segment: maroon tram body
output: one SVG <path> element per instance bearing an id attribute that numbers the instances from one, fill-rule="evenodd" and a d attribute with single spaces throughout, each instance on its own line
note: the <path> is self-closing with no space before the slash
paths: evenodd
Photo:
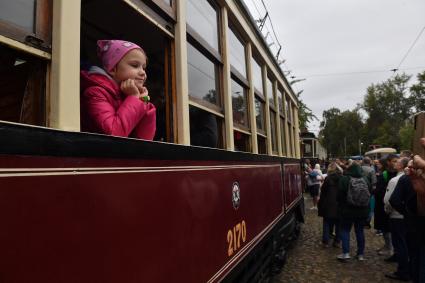
<path id="1" fill-rule="evenodd" d="M 299 160 L 128 139 L 83 133 L 75 133 L 4 123 L 0 124 L 0 282 L 184 282 L 255 281 L 256 275 L 248 276 L 247 271 L 255 261 L 252 256 L 270 250 L 274 253 L 281 251 L 296 229 L 296 223 L 303 218 L 303 203 Z"/>

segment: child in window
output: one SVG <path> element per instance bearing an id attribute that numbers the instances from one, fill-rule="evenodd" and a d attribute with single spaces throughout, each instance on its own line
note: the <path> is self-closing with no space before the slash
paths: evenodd
<path id="1" fill-rule="evenodd" d="M 81 125 L 82 131 L 92 132 L 117 136 L 132 137 L 149 140 L 154 138 L 156 127 L 156 108 L 149 101 L 148 90 L 144 86 L 147 76 L 145 69 L 147 61 L 146 55 L 143 49 L 139 46 L 130 42 L 118 40 L 100 40 L 97 42 L 98 48 L 98 55 L 104 68 L 93 66 L 87 71 L 81 71 Z"/>

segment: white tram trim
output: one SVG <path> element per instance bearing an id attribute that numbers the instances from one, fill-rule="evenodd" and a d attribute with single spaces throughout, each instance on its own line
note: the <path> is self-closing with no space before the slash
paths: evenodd
<path id="1" fill-rule="evenodd" d="M 170 172 L 193 171 L 218 170 L 235 169 L 269 168 L 278 167 L 280 168 L 280 164 L 274 164 L 272 165 L 237 165 L 223 166 L 219 165 L 215 166 L 187 166 L 153 167 L 104 167 L 100 168 L 96 167 L 78 168 L 22 168 L 0 169 L 0 177 L 34 176 L 68 175 L 106 174 L 135 173 L 162 172 Z"/>

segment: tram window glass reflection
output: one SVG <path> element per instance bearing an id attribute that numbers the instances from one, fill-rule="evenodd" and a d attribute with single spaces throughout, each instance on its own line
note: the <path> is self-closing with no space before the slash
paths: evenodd
<path id="1" fill-rule="evenodd" d="M 252 78 L 255 89 L 257 93 L 259 92 L 262 96 L 263 91 L 262 82 L 262 71 L 260 66 L 254 58 L 253 57 L 251 61 L 252 69 Z"/>
<path id="2" fill-rule="evenodd" d="M 269 78 L 268 77 L 266 82 L 267 90 L 267 96 L 269 100 L 269 106 L 275 108 L 275 103 L 273 87 L 273 83 L 271 79 Z"/>
<path id="3" fill-rule="evenodd" d="M 285 106 L 287 115 L 288 122 L 291 123 L 292 123 L 292 117 L 291 104 L 289 99 L 288 98 L 285 102 Z"/>
<path id="4" fill-rule="evenodd" d="M 21 28 L 29 33 L 33 33 L 35 28 L 34 26 L 35 22 L 35 16 L 36 0 L 27 1 L 29 0 L 16 0 L 12 1 L 0 1 L 0 20 L 11 23 Z"/>
<path id="5" fill-rule="evenodd" d="M 285 125 L 285 121 L 283 117 L 281 115 L 280 118 L 280 123 L 281 141 L 281 145 L 283 157 L 287 155 L 286 142 Z"/>
<path id="6" fill-rule="evenodd" d="M 33 0 L 9 0 L 7 1 L 0 1 L 0 34 L 6 37 L 22 42 L 26 43 L 27 36 L 35 37 L 42 40 L 43 44 L 41 47 L 33 46 L 44 50 L 50 50 L 51 38 L 52 6 L 52 0 L 41 0 L 37 1 Z"/>
<path id="7" fill-rule="evenodd" d="M 129 41 L 139 45 L 143 48 L 148 58 L 148 62 L 146 70 L 147 74 L 146 86 L 148 90 L 151 101 L 156 106 L 156 132 L 154 140 L 159 141 L 174 142 L 173 116 L 173 112 L 172 90 L 173 84 L 171 72 L 172 67 L 171 58 L 171 42 L 166 34 L 162 32 L 146 18 L 140 15 L 135 9 L 121 1 L 107 1 L 108 5 L 105 5 L 105 0 L 82 0 L 81 5 L 81 28 L 80 49 L 81 69 L 86 70 L 93 66 L 101 66 L 97 53 L 97 47 L 96 42 L 100 39 L 120 39 Z M 118 17 L 120 21 L 110 21 Z M 103 13 L 98 13 L 100 8 Z M 133 28 L 137 25 L 137 29 Z"/>
<path id="8" fill-rule="evenodd" d="M 244 45 L 230 27 L 229 29 L 228 27 L 229 43 L 229 50 L 230 64 L 244 77 L 242 78 L 246 78 L 246 68 L 245 53 L 245 49 Z"/>
<path id="9" fill-rule="evenodd" d="M 218 30 L 218 14 L 215 8 L 211 5 L 209 1 L 189 0 L 187 3 L 187 22 L 190 27 L 200 36 L 213 48 L 217 51 L 219 51 Z"/>
<path id="10" fill-rule="evenodd" d="M 46 74 L 47 62 L 36 57 L 0 44 L 0 86 L 1 90 L 0 95 L 0 120 L 36 125 L 45 126 L 46 122 L 45 112 Z"/>
<path id="11" fill-rule="evenodd" d="M 191 145 L 202 146 L 206 147 L 219 148 L 223 148 L 223 132 L 222 119 L 214 114 L 194 106 L 189 106 L 190 130 L 190 137 Z"/>
<path id="12" fill-rule="evenodd" d="M 265 138 L 261 136 L 257 136 L 258 152 L 260 154 L 267 154 L 267 151 L 266 138 Z"/>
<path id="13" fill-rule="evenodd" d="M 257 96 L 255 99 L 255 111 L 257 128 L 261 133 L 265 133 L 265 119 L 264 115 L 265 111 L 265 107 L 264 102 L 262 102 Z"/>
<path id="14" fill-rule="evenodd" d="M 189 95 L 196 100 L 201 100 L 217 105 L 218 103 L 216 80 L 216 65 L 208 59 L 200 52 L 189 43 L 187 48 L 188 66 L 189 94 Z"/>
<path id="15" fill-rule="evenodd" d="M 272 149 L 273 153 L 277 153 L 277 137 L 276 132 L 277 134 L 276 123 L 276 115 L 275 111 L 271 110 L 270 111 L 270 119 L 271 133 Z"/>
<path id="16" fill-rule="evenodd" d="M 284 112 L 285 110 L 283 100 L 284 95 L 282 91 L 280 90 L 278 90 L 277 95 L 278 99 L 279 113 L 281 115 L 284 117 Z"/>
<path id="17" fill-rule="evenodd" d="M 249 128 L 248 120 L 247 97 L 247 93 L 243 87 L 234 80 L 232 78 L 231 83 L 232 100 L 233 116 L 233 122 L 238 125 L 242 126 L 246 128 Z"/>
<path id="18" fill-rule="evenodd" d="M 238 151 L 251 152 L 251 148 L 250 135 L 248 135 L 244 133 L 238 131 L 234 131 L 234 145 L 235 151 Z"/>

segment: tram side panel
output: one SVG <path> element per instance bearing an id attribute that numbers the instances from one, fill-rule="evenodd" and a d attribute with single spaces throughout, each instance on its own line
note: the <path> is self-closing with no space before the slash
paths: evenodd
<path id="1" fill-rule="evenodd" d="M 283 164 L 283 169 L 284 191 L 284 204 L 286 212 L 295 206 L 298 201 L 302 196 L 302 177 L 301 168 L 299 164 Z"/>
<path id="2" fill-rule="evenodd" d="M 168 166 L 152 167 L 144 161 L 144 167 L 128 169 L 121 163 L 119 168 L 97 168 L 92 164 L 83 168 L 88 159 L 57 159 L 27 157 L 9 162 L 9 156 L 0 156 L 0 164 L 18 164 L 17 168 L 2 168 L 0 179 L 0 248 L 0 275 L 3 282 L 171 282 L 215 282 L 235 266 L 266 233 L 273 223 L 282 213 L 282 192 L 281 167 L 279 163 L 224 164 L 211 166 L 187 162 L 180 166 L 178 161 L 169 161 Z M 71 167 L 83 166 L 78 170 L 64 168 L 60 171 L 48 169 L 58 160 L 61 165 L 66 164 Z M 25 169 L 25 162 L 36 163 L 39 168 Z"/>

